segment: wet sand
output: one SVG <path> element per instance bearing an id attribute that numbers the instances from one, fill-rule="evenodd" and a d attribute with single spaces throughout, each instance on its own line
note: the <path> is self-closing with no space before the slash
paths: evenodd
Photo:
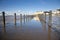
<path id="1" fill-rule="evenodd" d="M 24 21 L 20 20 L 22 21 L 18 20 L 20 21 L 17 20 L 17 24 L 15 25 L 14 26 L 14 22 L 10 22 L 6 24 L 5 29 L 1 24 L 0 27 L 0 39 L 3 40 L 59 40 L 59 36 L 60 34 L 59 34 L 53 29 L 51 28 L 53 27 L 51 27 L 46 23 L 45 22 L 40 20 L 39 21 L 37 20 L 31 19 L 27 19 Z"/>

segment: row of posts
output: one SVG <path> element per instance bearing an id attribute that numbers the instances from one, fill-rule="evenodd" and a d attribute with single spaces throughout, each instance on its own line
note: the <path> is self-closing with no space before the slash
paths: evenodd
<path id="1" fill-rule="evenodd" d="M 27 19 L 27 15 L 23 15 L 23 16 L 22 18 L 22 13 L 21 15 L 20 13 L 20 21 L 22 24 L 22 19 L 23 17 L 24 18 L 24 24 L 25 22 L 25 21 L 29 21 Z M 2 12 L 3 20 L 3 26 L 5 27 L 6 24 L 4 23 L 6 23 L 5 20 L 6 22 L 5 17 L 5 12 Z M 16 19 L 16 13 L 14 13 L 14 23 L 16 26 L 16 21 L 17 17 Z M 29 18 L 29 17 L 28 16 L 28 18 Z M 26 20 L 25 20 L 25 19 L 26 19 Z"/>
<path id="2" fill-rule="evenodd" d="M 5 27 L 6 24 L 5 23 L 6 19 L 5 21 L 5 12 L 2 12 L 3 18 L 3 26 Z M 14 23 L 16 26 L 16 13 L 14 13 Z M 22 20 L 22 14 L 20 14 L 20 20 Z"/>
<path id="3" fill-rule="evenodd" d="M 49 26 L 52 26 L 52 11 L 51 10 L 48 12 L 49 11 L 44 12 L 45 14 L 45 22 L 46 20 L 46 13 L 48 13 L 49 13 L 49 18 L 48 22 Z"/>
<path id="4" fill-rule="evenodd" d="M 2 12 L 3 18 L 3 24 L 5 28 L 5 12 Z M 49 17 L 50 22 L 51 22 L 52 12 L 50 10 Z M 15 23 L 14 24 L 16 25 L 16 13 L 14 13 L 14 21 Z M 20 14 L 20 20 L 22 20 L 22 14 Z M 45 17 L 46 17 L 46 13 L 45 12 Z M 25 18 L 25 14 L 24 17 Z M 24 19 L 24 20 L 25 20 L 26 19 Z M 45 18 L 45 19 L 46 19 L 46 18 Z"/>

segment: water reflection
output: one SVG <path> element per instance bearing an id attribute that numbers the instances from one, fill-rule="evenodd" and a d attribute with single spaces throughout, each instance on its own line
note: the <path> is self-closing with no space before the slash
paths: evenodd
<path id="1" fill-rule="evenodd" d="M 14 23 L 16 26 L 16 13 L 14 13 Z"/>
<path id="2" fill-rule="evenodd" d="M 14 25 L 15 30 L 17 30 L 17 25 Z"/>
<path id="3" fill-rule="evenodd" d="M 26 14 L 26 23 L 28 20 L 28 18 Z"/>
<path id="4" fill-rule="evenodd" d="M 43 31 L 46 31 L 46 24 L 47 23 L 43 22 L 47 20 L 44 18 L 44 21 L 41 20 L 42 16 L 41 19 L 38 15 L 39 21 L 40 21 L 42 25 Z"/>
<path id="5" fill-rule="evenodd" d="M 41 22 L 43 31 L 46 31 L 46 23 L 42 21 Z"/>
<path id="6" fill-rule="evenodd" d="M 52 38 L 53 40 L 54 40 L 54 36 L 56 37 L 56 35 L 55 35 L 52 37 L 51 35 L 51 31 L 52 27 L 51 29 L 52 25 L 52 14 L 49 14 L 49 18 L 47 26 L 49 27 L 47 27 L 48 29 L 48 34 L 46 36 L 48 35 L 48 40 L 51 40 L 51 36 Z M 47 24 L 46 19 L 46 13 L 45 15 L 41 14 L 41 17 L 39 14 L 38 16 L 40 23 L 41 21 L 43 31 L 44 31 L 45 34 L 46 30 L 46 22 Z M 54 34 L 53 32 L 52 35 Z M 36 17 L 36 19 L 37 19 L 37 18 Z"/>
<path id="7" fill-rule="evenodd" d="M 51 40 L 51 33 L 52 21 L 52 15 L 53 14 L 49 13 L 49 17 L 48 24 L 48 40 Z"/>
<path id="8" fill-rule="evenodd" d="M 34 18 L 37 19 L 32 21 L 33 17 L 28 17 L 26 15 L 23 15 L 23 17 L 22 17 L 22 14 L 20 14 L 20 20 L 19 20 L 20 22 L 19 23 L 20 26 L 19 27 L 17 25 L 12 26 L 12 27 L 10 26 L 12 28 L 12 30 L 11 29 L 10 30 L 8 30 L 8 32 L 6 32 L 6 28 L 3 29 L 3 33 L 4 35 L 3 35 L 4 37 L 2 39 L 6 39 L 7 38 L 8 39 L 9 37 L 13 39 L 20 39 L 23 40 L 23 39 L 26 39 L 29 40 L 29 39 L 37 39 L 40 40 L 40 39 L 45 40 L 46 39 L 47 40 L 55 39 L 55 38 L 51 38 L 51 32 L 52 30 L 51 30 L 51 22 L 52 22 L 52 17 L 51 16 L 49 16 L 49 21 L 48 22 L 49 22 L 49 24 L 48 27 L 46 26 L 48 24 L 46 23 L 46 14 L 45 15 L 42 14 L 35 17 Z M 8 38 L 6 34 L 9 32 L 10 34 L 8 34 L 9 36 Z M 23 29 L 21 30 L 21 26 Z M 37 22 L 36 20 L 38 20 Z M 13 29 L 14 27 L 15 29 Z M 25 25 L 26 22 L 26 25 Z M 42 23 L 40 24 L 40 23 Z M 11 31 L 13 31 L 11 32 Z M 42 31 L 44 31 L 42 32 Z M 16 32 L 14 33 L 14 32 Z M 10 35 L 12 35 L 10 36 Z M 42 26 L 41 26 L 42 25 Z M 9 29 L 9 28 L 8 28 Z M 47 29 L 48 29 L 48 30 Z M 16 34 L 15 33 L 16 33 Z M 54 34 L 54 33 L 53 33 Z M 48 37 L 47 37 L 48 36 Z M 54 37 L 54 36 L 53 37 Z"/>
<path id="9" fill-rule="evenodd" d="M 48 26 L 48 40 L 51 40 L 51 27 Z"/>
<path id="10" fill-rule="evenodd" d="M 2 31 L 2 40 L 6 40 L 7 35 L 6 31 L 7 33 L 6 29 L 7 28 L 3 26 Z"/>

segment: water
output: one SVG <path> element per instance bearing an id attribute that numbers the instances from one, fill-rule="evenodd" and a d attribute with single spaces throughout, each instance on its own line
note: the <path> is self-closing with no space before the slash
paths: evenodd
<path id="1" fill-rule="evenodd" d="M 6 20 L 6 25 L 5 28 L 4 28 L 2 23 L 0 23 L 0 38 L 1 40 L 59 40 L 60 37 L 60 34 L 58 28 L 54 26 L 56 24 L 56 26 L 58 26 L 59 25 L 59 22 L 55 23 L 54 22 L 56 22 L 56 21 L 52 21 L 52 27 L 51 24 L 48 24 L 49 22 L 48 16 L 46 17 L 46 20 L 45 20 L 47 23 L 44 22 L 44 21 L 38 18 L 39 17 L 31 18 L 31 17 L 24 19 L 21 20 L 18 18 L 17 22 L 16 22 L 16 25 L 14 25 L 14 17 L 12 17 L 12 19 L 10 18 L 10 20 Z M 52 17 L 52 20 L 55 20 L 57 18 L 59 20 L 59 17 L 56 17 L 56 18 L 55 17 Z M 6 18 L 7 19 L 7 18 Z M 9 19 L 9 18 L 8 19 Z M 11 21 L 12 20 L 12 21 Z M 53 23 L 54 23 L 54 24 Z M 50 26 L 49 25 L 50 25 Z M 51 27 L 50 27 L 51 26 Z"/>

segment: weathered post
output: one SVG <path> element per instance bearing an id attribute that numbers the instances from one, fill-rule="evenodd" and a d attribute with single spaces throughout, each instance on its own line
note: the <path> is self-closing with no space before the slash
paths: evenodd
<path id="1" fill-rule="evenodd" d="M 20 20 L 22 20 L 22 14 L 20 14 Z"/>
<path id="2" fill-rule="evenodd" d="M 27 21 L 27 14 L 26 16 L 26 23 Z"/>
<path id="3" fill-rule="evenodd" d="M 5 24 L 6 26 L 5 21 L 5 12 L 3 10 L 2 14 L 3 18 L 3 24 L 2 33 L 4 36 L 3 35 L 3 40 L 6 38 L 6 33 Z"/>
<path id="4" fill-rule="evenodd" d="M 5 12 L 2 12 L 3 16 L 3 25 L 5 28 Z"/>
<path id="5" fill-rule="evenodd" d="M 14 18 L 15 24 L 16 26 L 16 13 L 14 13 Z"/>
<path id="6" fill-rule="evenodd" d="M 49 14 L 49 25 L 52 26 L 52 11 L 50 9 Z"/>
<path id="7" fill-rule="evenodd" d="M 46 13 L 48 13 L 48 11 L 46 11 L 44 12 L 45 16 L 45 23 L 46 21 Z"/>
<path id="8" fill-rule="evenodd" d="M 25 13 L 23 17 L 24 17 L 24 24 L 25 22 Z"/>
<path id="9" fill-rule="evenodd" d="M 22 14 L 20 14 L 20 24 L 22 28 Z"/>

